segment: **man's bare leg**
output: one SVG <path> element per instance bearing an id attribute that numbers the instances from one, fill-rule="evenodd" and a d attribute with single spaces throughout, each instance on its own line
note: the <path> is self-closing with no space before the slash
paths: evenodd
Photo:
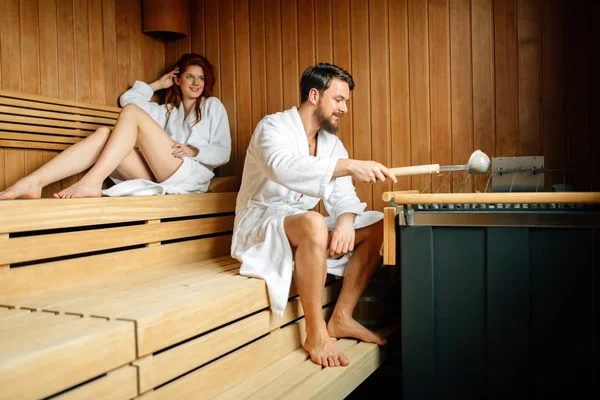
<path id="1" fill-rule="evenodd" d="M 326 323 L 323 317 L 321 304 L 327 272 L 326 257 L 326 252 L 328 233 L 324 218 L 321 214 L 314 212 L 309 212 L 284 218 L 284 228 L 292 247 L 295 251 L 295 280 L 305 316 L 307 336 L 304 345 L 313 362 L 326 367 L 343 366 L 348 365 L 348 359 L 337 347 L 329 335 Z"/>
<path id="2" fill-rule="evenodd" d="M 382 220 L 377 223 L 356 231 L 355 240 L 355 249 L 351 258 L 347 265 L 342 284 L 342 288 L 331 317 L 327 325 L 327 329 L 331 337 L 340 338 L 349 337 L 382 345 L 387 341 L 380 335 L 371 331 L 353 319 L 353 312 L 361 296 L 377 268 L 381 266 L 382 258 L 379 252 L 383 238 L 383 229 Z"/>

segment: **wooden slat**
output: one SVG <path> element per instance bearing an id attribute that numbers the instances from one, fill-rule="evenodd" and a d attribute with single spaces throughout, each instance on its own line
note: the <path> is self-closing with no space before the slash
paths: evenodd
<path id="1" fill-rule="evenodd" d="M 511 193 L 461 193 L 439 194 L 411 194 L 392 192 L 385 192 L 383 196 L 384 201 L 390 201 L 392 197 L 399 204 L 555 204 L 600 204 L 600 192 L 555 192 L 547 193 L 543 192 Z"/>
<path id="2" fill-rule="evenodd" d="M 296 386 L 305 380 L 319 373 L 324 368 L 319 365 L 314 363 L 310 358 L 302 363 L 295 365 L 287 371 L 280 371 L 283 373 L 275 380 L 270 382 L 262 388 L 255 388 L 256 391 L 247 399 L 257 400 L 268 398 L 276 398 L 287 397 L 288 393 Z M 334 340 L 336 347 L 344 353 L 356 346 L 357 340 L 341 339 L 343 340 Z"/>
<path id="3" fill-rule="evenodd" d="M 68 0 L 57 0 L 57 17 L 58 39 L 58 60 L 59 96 L 61 99 L 72 100 L 76 100 L 75 65 L 75 53 L 74 49 L 75 45 L 74 34 L 73 11 L 73 2 Z"/>
<path id="4" fill-rule="evenodd" d="M 168 240 L 229 231 L 233 228 L 233 216 L 220 217 L 155 224 L 150 224 L 76 232 L 45 235 L 42 240 L 39 236 L 20 237 L 11 239 L 6 241 L 0 240 L 0 265 L 17 263 L 61 256 L 129 246 L 139 244 L 158 242 Z"/>
<path id="5" fill-rule="evenodd" d="M 82 399 L 109 400 L 122 400 L 134 398 L 138 393 L 137 386 L 137 372 L 135 367 L 129 366 L 123 366 L 99 378 L 54 397 L 52 399 L 61 400 L 75 400 Z"/>
<path id="6" fill-rule="evenodd" d="M 29 132 L 39 134 L 44 133 L 52 135 L 58 135 L 75 136 L 86 137 L 92 132 L 79 129 L 74 129 L 52 128 L 41 126 L 34 126 L 19 124 L 6 123 L 0 122 L 0 129 L 4 130 L 20 132 Z"/>
<path id="7" fill-rule="evenodd" d="M 392 154 L 392 166 L 412 165 L 411 160 L 410 109 L 409 76 L 408 21 L 407 0 L 399 0 L 390 3 L 388 9 L 390 20 L 395 22 L 390 24 L 390 43 L 394 43 L 390 48 L 390 63 L 391 67 L 390 82 L 390 95 L 392 100 L 393 110 L 391 114 Z M 411 177 L 400 177 L 394 186 L 394 190 L 406 190 L 411 188 Z"/>
<path id="8" fill-rule="evenodd" d="M 39 18 L 40 62 L 41 66 L 58 65 L 58 46 L 57 23 L 57 9 L 56 0 L 39 1 Z M 59 89 L 59 77 L 58 68 L 41 68 L 40 94 L 44 96 L 49 96 L 58 97 Z M 25 98 L 16 93 L 13 95 L 18 98 Z M 8 97 L 3 91 L 0 96 Z"/>
<path id="9" fill-rule="evenodd" d="M 143 197 L 135 197 L 72 199 L 61 201 L 53 199 L 23 200 L 17 200 L 9 202 L 0 202 L 0 224 L 5 232 L 18 232 L 79 226 L 83 226 L 155 219 L 162 219 L 219 213 L 233 212 L 235 207 L 236 191 L 226 193 L 210 193 L 187 195 L 174 195 Z"/>
<path id="10" fill-rule="evenodd" d="M 231 243 L 231 235 L 187 241 L 154 247 L 148 247 L 93 256 L 41 264 L 18 269 L 18 273 L 0 274 L 1 285 L 3 289 L 0 293 L 0 303 L 9 305 L 23 293 L 33 292 L 55 286 L 65 286 L 65 281 L 74 284 L 88 282 L 92 279 L 123 276 L 138 271 L 160 266 L 167 267 L 208 259 L 229 254 Z M 86 268 L 80 268 L 83 262 Z"/>
<path id="11" fill-rule="evenodd" d="M 40 40 L 38 6 L 38 0 L 20 0 L 20 30 L 21 46 L 22 68 L 22 83 L 24 92 L 38 94 L 40 93 Z"/>
<path id="12" fill-rule="evenodd" d="M 274 316 L 270 310 L 266 310 L 239 321 L 169 350 L 134 362 L 140 372 L 140 391 L 144 392 L 187 372 L 226 353 L 247 343 L 304 315 L 299 297 L 289 301 L 283 317 Z M 336 298 L 341 285 L 339 281 L 326 287 L 322 303 L 324 305 L 328 304 Z"/>
<path id="13" fill-rule="evenodd" d="M 151 399 L 193 398 L 198 392 L 198 388 L 202 387 L 202 397 L 211 398 L 251 375 L 254 371 L 267 366 L 286 355 L 298 349 L 302 344 L 302 338 L 303 324 L 295 323 L 285 328 L 275 331 L 267 336 L 213 363 L 171 383 L 155 391 L 149 392 L 139 398 Z"/>
<path id="14" fill-rule="evenodd" d="M 113 62 L 104 62 L 105 92 L 106 103 L 114 106 L 118 106 L 118 98 L 123 88 L 119 87 L 118 83 L 117 74 L 118 66 L 116 61 L 117 49 L 117 42 L 115 1 L 110 1 L 102 0 L 103 43 L 104 51 L 107 59 Z"/>
<path id="15" fill-rule="evenodd" d="M 0 147 L 10 148 L 25 149 L 55 150 L 63 150 L 69 147 L 71 145 L 53 143 L 37 142 L 14 141 L 12 140 L 0 140 Z"/>
<path id="16" fill-rule="evenodd" d="M 239 263 L 229 256 L 207 259 L 206 260 L 165 267 L 148 266 L 148 268 L 138 271 L 134 271 L 122 276 L 101 276 L 82 284 L 64 285 L 59 288 L 50 289 L 43 291 L 20 293 L 6 298 L 6 302 L 12 302 L 24 308 L 38 310 L 56 310 L 62 312 L 73 311 L 72 307 L 75 305 L 79 307 L 85 304 L 98 304 L 99 298 L 109 301 L 122 298 L 132 293 L 138 292 L 143 288 L 150 291 L 162 285 L 168 286 L 176 282 L 181 282 L 190 277 L 207 276 L 239 268 Z M 91 314 L 84 311 L 79 314 Z"/>
<path id="17" fill-rule="evenodd" d="M 113 119 L 118 118 L 119 111 L 112 112 L 102 111 L 86 108 L 67 106 L 41 102 L 37 102 L 30 100 L 24 100 L 7 97 L 0 95 L 0 104 L 7 106 L 18 107 L 37 110 L 59 112 L 61 113 L 86 115 L 96 117 L 103 117 Z"/>
<path id="18" fill-rule="evenodd" d="M 141 309 L 135 312 L 120 317 L 126 320 L 135 320 L 138 328 L 138 354 L 145 355 L 164 348 L 223 324 L 268 307 L 269 303 L 264 280 L 249 278 L 234 285 L 218 289 L 208 294 L 195 293 L 166 302 L 151 309 Z M 199 305 L 191 303 L 204 298 Z M 210 315 L 210 319 L 205 318 Z"/>
<path id="19" fill-rule="evenodd" d="M 452 142 L 450 70 L 450 31 L 449 4 L 448 0 L 433 0 L 429 2 L 428 21 L 429 38 L 430 88 L 432 95 L 430 99 L 431 115 L 431 158 L 433 162 L 442 165 L 452 165 Z M 451 180 L 443 174 L 428 177 L 433 180 L 427 192 L 451 192 Z"/>
<path id="20" fill-rule="evenodd" d="M 65 143 L 72 144 L 77 142 L 82 139 L 71 137 L 48 135 L 44 135 L 28 133 L 22 133 L 8 132 L 0 130 L 0 139 L 19 141 L 46 142 L 44 143 Z"/>
<path id="21" fill-rule="evenodd" d="M 90 101 L 95 104 L 102 104 L 106 103 L 105 88 L 106 81 L 104 72 L 106 59 L 111 60 L 111 55 L 104 52 L 103 41 L 104 34 L 102 25 L 103 21 L 102 14 L 102 0 L 91 0 L 88 2 L 89 28 L 89 38 L 90 68 L 90 75 L 91 79 L 90 86 Z"/>
<path id="22" fill-rule="evenodd" d="M 285 394 L 286 398 L 291 399 L 320 399 L 343 398 L 347 396 L 361 383 L 379 367 L 382 365 L 385 359 L 383 350 L 373 343 L 365 343 L 364 342 L 356 345 L 347 350 L 346 354 L 349 359 L 350 363 L 347 367 L 341 368 L 326 368 L 321 370 Z"/>
<path id="23" fill-rule="evenodd" d="M 42 118 L 26 117 L 14 115 L 0 114 L 0 121 L 13 122 L 29 125 L 44 126 L 54 126 L 62 128 L 73 128 L 83 130 L 87 130 L 94 131 L 100 127 L 108 125 L 112 126 L 115 124 L 92 124 L 77 122 L 73 122 L 57 120 Z"/>
<path id="24" fill-rule="evenodd" d="M 16 107 L 4 106 L 0 106 L 0 113 L 3 113 L 15 115 L 21 115 L 31 117 L 36 117 L 72 121 L 91 122 L 96 123 L 114 125 L 116 119 L 111 119 L 103 117 L 92 117 L 83 115 L 67 114 L 56 112 L 50 112 Z"/>
<path id="25" fill-rule="evenodd" d="M 384 207 L 384 226 L 383 259 L 383 265 L 396 265 L 396 221 L 397 207 Z"/>
<path id="26" fill-rule="evenodd" d="M 88 6 L 88 1 L 73 2 L 74 40 L 75 39 L 74 45 L 76 65 L 75 71 L 76 97 L 77 101 L 86 102 L 90 102 L 90 80 L 91 76 L 90 71 L 89 27 Z"/>
<path id="27" fill-rule="evenodd" d="M 19 0 L 8 0 L 2 2 L 2 13 L 0 13 L 0 35 L 2 42 L 0 48 L 0 64 L 2 72 L 2 88 L 11 90 L 22 91 L 22 69 L 21 46 L 19 12 Z"/>
<path id="28" fill-rule="evenodd" d="M 120 108 L 118 107 L 101 105 L 97 104 L 91 104 L 45 96 L 15 92 L 7 90 L 0 90 L 0 97 L 27 100 L 34 102 L 52 104 L 60 106 L 68 106 L 83 109 L 104 111 L 110 113 L 120 113 Z"/>
<path id="29" fill-rule="evenodd" d="M 134 360 L 135 352 L 134 324 L 120 321 L 88 321 L 80 319 L 74 322 L 48 328 L 45 335 L 33 338 L 33 342 L 24 343 L 20 340 L 18 349 L 13 346 L 8 352 L 4 352 L 0 368 L 0 385 L 3 389 L 0 393 L 0 398 L 5 399 L 20 397 L 39 398 L 48 396 L 99 375 L 106 371 Z"/>
<path id="30" fill-rule="evenodd" d="M 0 233 L 0 247 L 6 240 L 7 242 L 9 238 L 9 234 L 7 233 Z M 0 261 L 0 272 L 9 268 L 9 262 L 6 262 Z M 3 155 L 1 154 L 0 154 L 1 157 Z"/>

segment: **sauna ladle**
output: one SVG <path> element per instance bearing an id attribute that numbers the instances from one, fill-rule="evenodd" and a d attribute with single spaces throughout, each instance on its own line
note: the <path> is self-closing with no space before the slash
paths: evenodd
<path id="1" fill-rule="evenodd" d="M 476 150 L 471 155 L 466 165 L 459 165 L 441 166 L 438 164 L 430 164 L 413 166 L 390 168 L 389 171 L 396 176 L 408 176 L 438 173 L 444 171 L 461 171 L 466 170 L 470 174 L 484 174 L 489 168 L 490 164 L 490 160 L 488 156 L 480 150 Z"/>

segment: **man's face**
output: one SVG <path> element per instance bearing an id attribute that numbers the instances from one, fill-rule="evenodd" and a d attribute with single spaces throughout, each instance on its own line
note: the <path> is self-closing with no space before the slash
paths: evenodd
<path id="1" fill-rule="evenodd" d="M 334 78 L 331 83 L 330 87 L 319 98 L 318 106 L 315 112 L 319 125 L 321 129 L 334 134 L 338 132 L 341 117 L 347 112 L 347 101 L 349 101 L 349 96 L 350 92 L 348 84 L 340 79 Z"/>

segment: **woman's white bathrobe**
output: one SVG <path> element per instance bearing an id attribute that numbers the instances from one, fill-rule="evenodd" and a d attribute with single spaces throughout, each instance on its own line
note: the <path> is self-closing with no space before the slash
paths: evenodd
<path id="1" fill-rule="evenodd" d="M 184 121 L 184 112 L 183 104 L 167 113 L 166 105 L 160 105 L 150 101 L 155 91 L 147 84 L 137 80 L 132 88 L 125 92 L 120 98 L 121 107 L 133 103 L 148 113 L 173 140 L 196 147 L 200 151 L 196 157 L 185 157 L 181 166 L 172 176 L 163 182 L 157 183 L 142 179 L 137 179 L 125 181 L 115 171 L 110 177 L 117 184 L 101 193 L 108 196 L 171 194 L 198 193 L 207 191 L 210 181 L 214 176 L 213 169 L 224 164 L 229 161 L 231 150 L 231 139 L 227 113 L 219 98 L 213 97 L 203 100 L 200 107 L 202 119 L 196 124 L 196 113 L 192 111 Z"/>
<path id="2" fill-rule="evenodd" d="M 307 137 L 296 107 L 286 111 L 267 116 L 256 127 L 247 150 L 241 185 L 237 199 L 235 220 L 232 243 L 232 255 L 242 263 L 240 271 L 242 275 L 264 279 L 267 284 L 272 312 L 281 316 L 286 306 L 292 278 L 293 264 L 292 250 L 284 230 L 283 221 L 286 216 L 307 212 L 318 204 L 322 198 L 329 215 L 326 219 L 327 225 L 330 230 L 334 227 L 336 219 L 343 213 L 356 213 L 355 229 L 364 227 L 383 219 L 383 213 L 375 211 L 365 211 L 366 204 L 358 199 L 350 176 L 337 178 L 332 177 L 338 158 L 348 158 L 348 154 L 342 143 L 335 135 L 321 131 L 317 136 L 317 157 L 310 156 Z M 338 259 L 327 259 L 328 273 L 341 276 L 350 257 L 350 253 Z"/>

